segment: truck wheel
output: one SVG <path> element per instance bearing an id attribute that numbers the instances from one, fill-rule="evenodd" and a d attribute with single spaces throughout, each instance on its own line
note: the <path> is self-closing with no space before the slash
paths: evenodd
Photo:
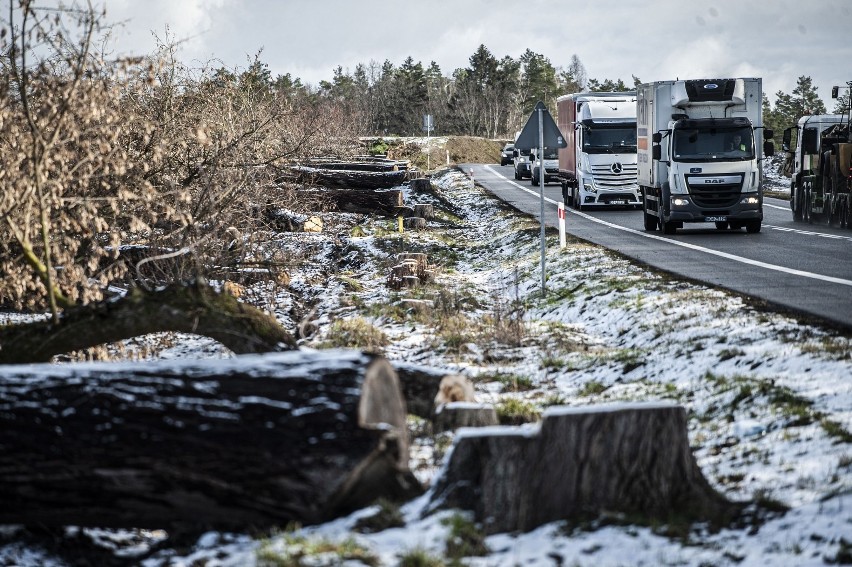
<path id="1" fill-rule="evenodd" d="M 650 214 L 643 209 L 643 213 L 644 229 L 647 231 L 655 231 L 658 227 L 658 220 L 655 216 Z"/>
<path id="2" fill-rule="evenodd" d="M 801 222 L 803 219 L 803 206 L 802 199 L 801 190 L 797 190 L 794 184 L 791 184 L 791 207 L 793 210 L 793 220 L 796 222 Z"/>
<path id="3" fill-rule="evenodd" d="M 747 233 L 753 234 L 755 233 L 759 233 L 761 229 L 761 220 L 759 219 L 752 220 L 746 221 L 746 225 L 745 223 Z"/>
<path id="4" fill-rule="evenodd" d="M 842 201 L 840 216 L 840 228 L 852 228 L 850 225 L 850 206 L 849 197 L 848 197 Z"/>
<path id="5" fill-rule="evenodd" d="M 715 224 L 716 229 L 721 230 L 727 230 L 729 225 L 728 226 L 728 222 L 724 221 L 716 221 Z"/>

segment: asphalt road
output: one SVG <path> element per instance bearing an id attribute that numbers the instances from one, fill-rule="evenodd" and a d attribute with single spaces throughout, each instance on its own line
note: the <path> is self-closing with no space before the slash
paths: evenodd
<path id="1" fill-rule="evenodd" d="M 736 291 L 750 297 L 761 299 L 778 308 L 813 317 L 848 330 L 852 329 L 852 230 L 830 227 L 826 224 L 807 224 L 793 222 L 787 201 L 767 198 L 764 203 L 764 218 L 762 232 L 748 235 L 744 229 L 737 231 L 718 231 L 713 224 L 687 224 L 674 235 L 644 231 L 641 211 L 618 208 L 577 211 L 566 208 L 566 229 L 569 234 L 606 247 L 654 267 L 691 279 Z M 476 181 L 496 196 L 538 218 L 540 211 L 539 188 L 531 186 L 529 180 L 515 181 L 512 166 L 463 164 L 464 172 L 472 173 Z M 557 203 L 561 201 L 561 188 L 553 182 L 544 187 L 546 225 L 557 227 Z"/>

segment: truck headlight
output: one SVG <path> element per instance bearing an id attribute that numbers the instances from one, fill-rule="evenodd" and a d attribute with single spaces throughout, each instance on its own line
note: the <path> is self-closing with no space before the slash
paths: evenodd
<path id="1" fill-rule="evenodd" d="M 752 205 L 756 205 L 760 202 L 759 201 L 758 197 L 750 196 L 749 197 L 745 197 L 742 201 L 743 204 Z"/>
<path id="2" fill-rule="evenodd" d="M 688 206 L 690 201 L 686 198 L 679 197 L 675 197 L 673 198 L 672 199 L 672 205 L 675 206 L 679 207 L 684 206 Z"/>
<path id="3" fill-rule="evenodd" d="M 591 182 L 584 182 L 583 185 L 584 190 L 591 193 L 596 193 L 596 189 Z"/>

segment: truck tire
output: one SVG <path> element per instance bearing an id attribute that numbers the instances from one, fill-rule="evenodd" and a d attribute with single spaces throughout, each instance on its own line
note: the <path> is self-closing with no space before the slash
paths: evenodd
<path id="1" fill-rule="evenodd" d="M 653 231 L 657 230 L 658 226 L 658 220 L 655 216 L 650 214 L 643 209 L 644 231 Z"/>
<path id="2" fill-rule="evenodd" d="M 760 233 L 762 221 L 759 219 L 750 220 L 746 221 L 745 225 L 747 233 L 751 234 Z"/>
<path id="3" fill-rule="evenodd" d="M 843 199 L 841 203 L 840 222 L 840 228 L 852 228 L 852 225 L 850 225 L 850 197 L 848 194 L 845 199 Z"/>
<path id="4" fill-rule="evenodd" d="M 801 189 L 796 189 L 795 184 L 791 184 L 791 206 L 793 214 L 793 218 L 794 222 L 803 222 L 803 211 L 802 194 Z"/>

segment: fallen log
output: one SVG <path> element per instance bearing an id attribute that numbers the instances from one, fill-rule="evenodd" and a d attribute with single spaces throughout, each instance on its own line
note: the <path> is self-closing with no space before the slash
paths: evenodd
<path id="1" fill-rule="evenodd" d="M 371 189 L 392 188 L 403 184 L 409 176 L 408 170 L 378 171 L 362 171 L 350 169 L 325 169 L 302 166 L 293 166 L 280 177 L 276 182 L 288 182 L 307 183 L 332 188 Z"/>
<path id="2" fill-rule="evenodd" d="M 251 355 L 222 360 L 189 360 L 136 364 L 37 365 L 0 367 L 0 524 L 156 528 L 194 533 L 210 529 L 239 531 L 283 526 L 291 522 L 314 524 L 349 512 L 382 497 L 399 501 L 420 494 L 421 488 L 409 470 L 405 407 L 395 372 L 385 359 L 353 351 L 324 351 Z"/>
<path id="3" fill-rule="evenodd" d="M 213 338 L 237 354 L 290 350 L 296 348 L 296 341 L 270 314 L 247 304 L 226 293 L 219 293 L 204 282 L 195 282 L 187 285 L 177 284 L 165 288 L 148 291 L 141 288 L 132 288 L 124 297 L 72 308 L 60 314 L 59 324 L 47 319 L 30 323 L 0 326 L 0 364 L 16 364 L 48 361 L 54 356 L 152 333 L 168 331 L 192 333 Z"/>
<path id="4" fill-rule="evenodd" d="M 310 191 L 300 192 L 300 195 L 306 193 L 315 194 L 331 206 L 332 210 L 361 214 L 379 214 L 387 216 L 396 216 L 399 208 L 404 206 L 403 192 L 399 190 L 361 190 L 327 189 L 322 191 Z"/>
<path id="5" fill-rule="evenodd" d="M 708 521 L 716 525 L 729 524 L 744 508 L 744 504 L 730 502 L 711 487 L 701 472 L 688 446 L 685 409 L 676 405 L 651 403 L 579 408 L 549 408 L 539 428 L 500 426 L 481 431 L 465 430 L 456 437 L 451 455 L 442 475 L 434 481 L 427 513 L 449 508 L 459 508 L 473 511 L 488 533 L 528 531 L 548 522 L 566 520 L 575 525 L 608 514 L 620 514 L 634 521 Z"/>

